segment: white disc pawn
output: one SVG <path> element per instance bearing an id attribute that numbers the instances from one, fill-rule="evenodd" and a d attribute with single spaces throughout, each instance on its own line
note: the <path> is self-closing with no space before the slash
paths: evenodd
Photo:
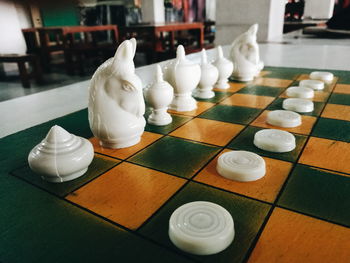
<path id="1" fill-rule="evenodd" d="M 286 93 L 287 96 L 290 97 L 295 98 L 310 99 L 314 97 L 314 90 L 310 88 L 306 87 L 300 87 L 295 86 L 287 88 Z"/>
<path id="2" fill-rule="evenodd" d="M 232 151 L 221 154 L 218 160 L 216 170 L 222 176 L 229 179 L 237 181 L 246 182 L 258 180 L 264 176 L 266 172 L 266 167 L 264 159 L 258 155 L 252 152 L 244 151 Z"/>
<path id="3" fill-rule="evenodd" d="M 234 223 L 231 215 L 226 209 L 214 203 L 202 201 L 197 201 L 182 205 L 174 211 L 169 220 L 169 237 L 173 244 L 180 249 L 186 252 L 198 255 L 209 255 L 218 253 L 227 248 L 232 243 L 235 234 L 234 229 Z"/>
<path id="4" fill-rule="evenodd" d="M 305 87 L 310 88 L 314 90 L 323 90 L 324 88 L 324 82 L 323 82 L 319 80 L 308 79 L 306 80 L 302 80 L 299 82 L 299 86 L 301 87 Z"/>
<path id="5" fill-rule="evenodd" d="M 284 110 L 274 110 L 276 111 L 272 111 L 267 114 L 267 123 L 271 125 L 287 128 L 291 128 L 299 126 L 302 122 L 300 114 L 297 113 L 292 111 Z"/>
<path id="6" fill-rule="evenodd" d="M 304 99 L 292 98 L 288 98 L 283 101 L 282 106 L 283 109 L 293 111 L 302 113 L 311 112 L 314 110 L 314 103 L 311 101 Z"/>
<path id="7" fill-rule="evenodd" d="M 259 148 L 266 151 L 279 153 L 288 152 L 289 152 L 295 149 L 296 145 L 295 139 L 294 135 L 288 132 L 280 130 L 274 129 L 264 129 L 257 132 L 254 137 L 254 145 Z"/>
<path id="8" fill-rule="evenodd" d="M 310 73 L 309 78 L 315 80 L 319 80 L 324 82 L 328 84 L 329 84 L 333 81 L 334 77 L 333 73 L 329 72 L 313 71 L 315 72 Z"/>

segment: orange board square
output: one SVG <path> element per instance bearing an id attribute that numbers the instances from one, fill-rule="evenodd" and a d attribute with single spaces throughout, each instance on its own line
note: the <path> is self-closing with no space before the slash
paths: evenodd
<path id="1" fill-rule="evenodd" d="M 275 98 L 274 97 L 266 96 L 261 96 L 246 94 L 235 94 L 231 96 L 222 101 L 220 104 L 228 105 L 241 106 L 256 108 L 264 108 L 268 106 Z"/>
<path id="2" fill-rule="evenodd" d="M 293 80 L 280 79 L 274 78 L 256 78 L 253 82 L 254 85 L 258 85 L 274 87 L 279 88 L 285 88 L 289 86 L 290 86 L 293 81 Z"/>
<path id="3" fill-rule="evenodd" d="M 247 83 L 230 82 L 229 83 L 230 87 L 227 89 L 221 89 L 215 88 L 212 90 L 217 91 L 224 92 L 222 91 L 229 92 L 236 92 L 245 87 L 246 85 L 247 87 Z"/>
<path id="4" fill-rule="evenodd" d="M 292 163 L 287 162 L 265 157 L 263 157 L 266 163 L 266 175 L 262 178 L 256 181 L 250 182 L 239 182 L 227 179 L 221 176 L 217 173 L 216 168 L 218 156 L 207 165 L 193 180 L 200 182 L 223 189 L 255 198 L 261 200 L 269 202 L 274 202 L 274 201 L 290 171 L 292 167 Z M 229 152 L 229 150 L 225 150 L 221 153 Z"/>
<path id="5" fill-rule="evenodd" d="M 279 127 L 271 125 L 266 122 L 267 118 L 267 114 L 271 111 L 265 110 L 262 114 L 255 119 L 250 125 L 265 128 L 271 128 L 283 130 L 295 133 L 308 135 L 313 127 L 316 121 L 316 117 L 311 116 L 301 115 L 302 120 L 302 124 L 300 126 L 292 128 L 287 128 Z"/>
<path id="6" fill-rule="evenodd" d="M 350 106 L 345 105 L 331 104 L 327 104 L 321 116 L 323 117 L 336 119 L 350 121 Z"/>
<path id="7" fill-rule="evenodd" d="M 283 263 L 312 262 L 316 263 L 325 262 L 348 262 L 350 258 L 350 229 L 289 211 L 281 208 L 276 208 L 273 212 L 254 249 L 248 261 L 250 263 Z"/>
<path id="8" fill-rule="evenodd" d="M 332 92 L 337 93 L 350 94 L 350 85 L 344 84 L 337 84 L 335 87 L 334 91 Z"/>
<path id="9" fill-rule="evenodd" d="M 119 149 L 115 149 L 105 148 L 101 146 L 100 147 L 99 140 L 95 137 L 89 139 L 92 144 L 93 144 L 94 150 L 95 152 L 122 159 L 125 159 L 146 147 L 155 141 L 159 139 L 162 135 L 149 132 L 144 132 L 139 143 L 133 146 L 125 148 Z"/>
<path id="10" fill-rule="evenodd" d="M 350 173 L 350 143 L 314 137 L 310 137 L 310 138 L 300 158 L 299 162 L 305 164 L 318 167 L 332 170 L 341 172 Z"/>
<path id="11" fill-rule="evenodd" d="M 144 222 L 172 196 L 185 182 L 183 179 L 136 165 L 124 162 L 109 171 L 66 197 L 69 200 L 98 214 L 131 229 L 137 229 Z"/>
<path id="12" fill-rule="evenodd" d="M 196 109 L 192 111 L 180 112 L 173 110 L 168 110 L 169 113 L 181 115 L 192 116 L 197 116 L 215 105 L 214 103 L 206 102 L 197 102 L 197 109 Z"/>
<path id="13" fill-rule="evenodd" d="M 314 97 L 311 99 L 310 100 L 318 102 L 325 102 L 329 96 L 330 94 L 329 92 L 319 91 L 314 91 Z M 284 91 L 280 96 L 280 97 L 285 98 L 290 98 L 286 95 L 286 91 Z"/>
<path id="14" fill-rule="evenodd" d="M 172 136 L 193 140 L 206 143 L 222 146 L 226 145 L 229 142 L 245 127 L 241 125 L 206 119 L 197 118 L 188 122 L 182 126 L 169 134 Z"/>

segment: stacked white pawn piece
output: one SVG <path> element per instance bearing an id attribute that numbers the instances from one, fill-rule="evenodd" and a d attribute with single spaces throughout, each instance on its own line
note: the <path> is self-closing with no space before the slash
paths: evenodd
<path id="1" fill-rule="evenodd" d="M 165 80 L 171 84 L 174 89 L 174 97 L 172 102 L 169 106 L 170 109 L 181 112 L 186 111 L 191 111 L 197 109 L 197 101 L 192 97 L 192 93 L 199 83 L 201 74 L 200 66 L 189 61 L 185 56 L 185 48 L 180 44 L 177 48 L 176 56 L 175 60 L 172 61 L 167 64 L 164 69 L 164 76 Z"/>
<path id="2" fill-rule="evenodd" d="M 202 255 L 209 255 L 218 253 L 227 248 L 232 243 L 235 234 L 234 229 L 234 222 L 229 212 L 224 208 L 214 203 L 202 201 L 197 201 L 182 205 L 174 211 L 169 220 L 169 237 L 173 244 L 180 249 L 191 254 Z"/>
<path id="3" fill-rule="evenodd" d="M 302 80 L 299 82 L 299 86 L 301 87 L 305 87 L 310 88 L 314 90 L 323 90 L 324 88 L 324 82 L 323 82 L 319 80 L 308 79 L 306 80 Z"/>
<path id="4" fill-rule="evenodd" d="M 59 126 L 55 125 L 50 130 L 47 135 L 42 141 L 42 142 L 34 147 L 29 154 L 28 161 L 30 168 L 35 172 L 41 175 L 44 180 L 55 183 L 61 183 L 75 179 L 83 175 L 87 170 L 94 157 L 94 152 L 92 144 L 86 139 L 69 133 Z"/>
<path id="5" fill-rule="evenodd" d="M 333 81 L 334 77 L 333 73 L 329 72 L 324 72 L 316 71 L 311 73 L 310 72 L 309 78 L 315 80 L 319 80 L 324 82 L 328 84 L 329 84 Z"/>
<path id="6" fill-rule="evenodd" d="M 207 99 L 211 98 L 215 96 L 215 94 L 212 90 L 215 83 L 217 82 L 219 74 L 218 69 L 210 63 L 208 63 L 207 59 L 207 55 L 205 49 L 203 49 L 201 53 L 201 77 L 198 88 L 194 90 L 193 96 L 197 98 L 203 99 Z"/>
<path id="7" fill-rule="evenodd" d="M 155 125 L 161 126 L 166 125 L 172 122 L 172 117 L 167 111 L 169 105 L 173 99 L 173 89 L 171 85 L 167 82 L 163 80 L 162 71 L 160 65 L 157 65 L 156 70 L 156 76 L 155 81 L 150 87 L 145 90 L 145 97 L 147 102 L 152 108 L 152 112 L 148 118 L 148 123 Z"/>
<path id="8" fill-rule="evenodd" d="M 297 127 L 297 126 L 301 125 L 302 122 L 300 114 L 297 113 L 292 111 L 284 110 L 276 110 L 269 112 L 267 115 L 267 123 L 271 125 L 287 128 Z"/>
<path id="9" fill-rule="evenodd" d="M 288 98 L 283 101 L 282 106 L 283 109 L 292 111 L 304 113 L 308 112 L 312 112 L 314 109 L 314 104 L 313 102 L 306 99 L 292 98 Z"/>
<path id="10" fill-rule="evenodd" d="M 217 57 L 213 64 L 218 70 L 219 74 L 218 80 L 215 86 L 215 88 L 220 89 L 227 89 L 231 86 L 228 83 L 228 79 L 231 75 L 233 71 L 233 63 L 229 60 L 224 57 L 222 47 L 219 45 L 217 48 Z"/>
<path id="11" fill-rule="evenodd" d="M 254 181 L 260 179 L 265 175 L 266 171 L 266 167 L 264 159 L 258 155 L 252 152 L 244 151 L 233 151 L 222 154 L 218 159 L 216 170 L 222 176 L 229 179 L 244 182 Z"/>
<path id="12" fill-rule="evenodd" d="M 291 87 L 289 87 L 286 91 L 286 95 L 289 97 L 295 98 L 310 99 L 314 97 L 314 90 L 307 87 L 303 87 L 293 86 Z"/>
<path id="13" fill-rule="evenodd" d="M 289 152 L 295 149 L 296 145 L 295 139 L 294 135 L 288 132 L 280 130 L 274 129 L 264 129 L 257 132 L 254 137 L 254 145 L 259 148 L 266 151 L 281 153 L 285 152 Z"/>

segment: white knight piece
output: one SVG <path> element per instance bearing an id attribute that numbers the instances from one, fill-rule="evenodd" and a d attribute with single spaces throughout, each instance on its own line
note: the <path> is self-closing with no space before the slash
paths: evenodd
<path id="1" fill-rule="evenodd" d="M 257 42 L 257 38 L 258 24 L 255 24 L 250 27 L 248 31 L 242 34 L 236 38 L 233 42 L 231 46 L 230 55 L 232 60 L 234 64 L 233 78 L 240 81 L 250 81 L 254 79 L 254 77 L 258 75 L 265 65 L 260 61 L 259 48 Z"/>
<path id="2" fill-rule="evenodd" d="M 111 148 L 125 148 L 137 144 L 140 140 L 140 138 L 143 133 L 146 122 L 143 116 L 145 111 L 145 104 L 143 96 L 141 79 L 135 73 L 135 68 L 133 60 L 136 49 L 136 41 L 134 38 L 121 43 L 116 52 L 114 57 L 109 59 L 100 66 L 93 75 L 91 82 L 88 107 L 90 127 L 94 135 L 100 140 L 100 144 L 104 147 Z"/>

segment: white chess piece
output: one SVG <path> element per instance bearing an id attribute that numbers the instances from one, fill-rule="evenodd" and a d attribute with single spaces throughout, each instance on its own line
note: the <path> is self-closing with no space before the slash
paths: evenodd
<path id="1" fill-rule="evenodd" d="M 163 74 L 160 66 L 158 63 L 156 70 L 156 76 L 155 81 L 150 87 L 145 90 L 145 97 L 147 102 L 152 108 L 152 112 L 148 118 L 148 123 L 155 125 L 161 126 L 166 125 L 172 122 L 172 116 L 167 112 L 168 106 L 171 102 L 173 98 L 173 87 L 167 82 L 163 80 Z"/>
<path id="2" fill-rule="evenodd" d="M 215 83 L 217 82 L 219 73 L 218 72 L 217 68 L 207 61 L 207 55 L 205 49 L 203 49 L 201 53 L 201 77 L 198 88 L 195 90 L 193 96 L 197 98 L 206 99 L 207 99 L 211 98 L 215 96 L 215 94 L 212 90 Z"/>
<path id="3" fill-rule="evenodd" d="M 260 71 L 263 69 L 264 65 L 262 61 L 260 61 L 259 49 L 256 38 L 257 38 L 258 24 L 255 24 L 250 27 L 248 31 L 242 34 L 236 38 L 233 42 L 231 46 L 230 55 L 233 62 L 234 66 L 233 78 L 242 81 L 251 81 L 255 76 L 259 75 Z"/>
<path id="4" fill-rule="evenodd" d="M 197 86 L 200 80 L 201 73 L 200 66 L 189 61 L 185 56 L 185 50 L 183 46 L 179 45 L 177 49 L 177 55 L 175 59 L 166 65 L 164 69 L 164 76 L 165 80 L 169 82 L 173 86 L 174 90 L 174 97 L 172 102 L 169 107 L 171 109 L 177 111 L 191 111 L 197 109 L 197 102 L 192 96 L 192 92 Z"/>
<path id="5" fill-rule="evenodd" d="M 100 66 L 93 75 L 91 82 L 88 107 L 90 128 L 95 136 L 100 140 L 100 144 L 104 147 L 111 148 L 125 148 L 136 144 L 140 141 L 146 122 L 143 116 L 145 111 L 145 105 L 142 90 L 142 84 L 140 79 L 135 73 L 135 68 L 133 60 L 136 49 L 136 39 L 130 39 L 121 43 L 116 52 L 114 57 L 109 59 Z"/>
<path id="6" fill-rule="evenodd" d="M 213 64 L 218 70 L 219 74 L 218 80 L 215 86 L 215 88 L 222 89 L 227 89 L 231 86 L 228 83 L 228 79 L 231 75 L 233 70 L 233 64 L 230 60 L 226 59 L 223 55 L 223 51 L 221 46 L 217 46 L 217 57 Z"/>
<path id="7" fill-rule="evenodd" d="M 87 170 L 94 157 L 94 152 L 92 144 L 87 139 L 77 136 L 68 132 L 59 126 L 55 125 L 50 130 L 45 138 L 30 151 L 28 158 L 28 162 L 31 169 L 35 172 L 41 175 L 44 180 L 55 183 L 61 183 L 75 179 L 83 175 Z"/>

